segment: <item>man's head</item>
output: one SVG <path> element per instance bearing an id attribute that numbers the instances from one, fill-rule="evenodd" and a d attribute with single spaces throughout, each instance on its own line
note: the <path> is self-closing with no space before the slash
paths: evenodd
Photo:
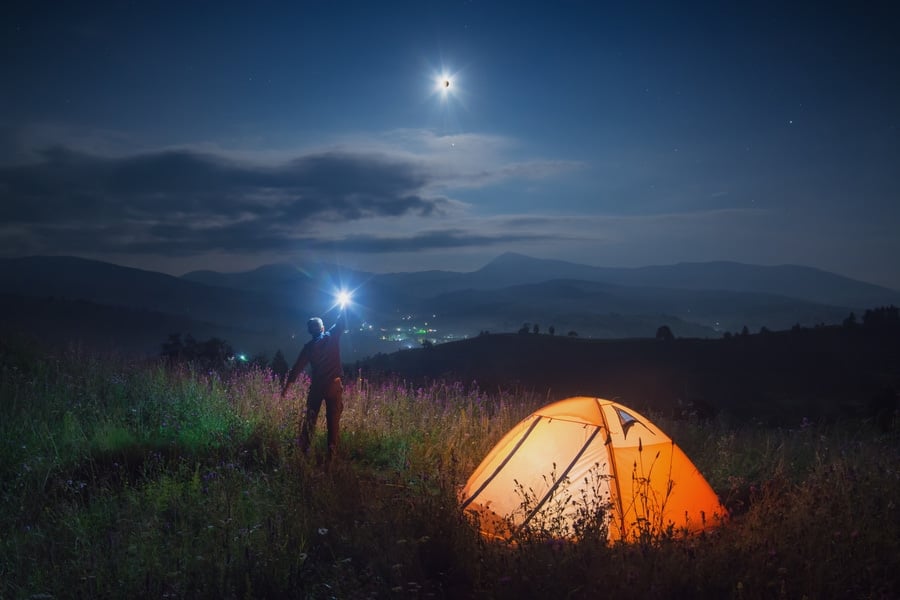
<path id="1" fill-rule="evenodd" d="M 324 324 L 321 318 L 315 317 L 309 319 L 307 323 L 307 327 L 309 332 L 312 336 L 317 336 L 321 334 L 324 330 Z"/>

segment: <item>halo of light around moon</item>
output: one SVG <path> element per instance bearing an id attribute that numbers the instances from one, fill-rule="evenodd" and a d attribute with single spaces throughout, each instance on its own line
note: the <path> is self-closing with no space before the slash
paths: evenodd
<path id="1" fill-rule="evenodd" d="M 435 89 L 442 94 L 450 94 L 453 86 L 453 78 L 449 74 L 444 73 L 438 74 L 435 78 Z"/>
<path id="2" fill-rule="evenodd" d="M 452 71 L 448 69 L 433 70 L 430 74 L 430 83 L 429 94 L 437 98 L 442 106 L 446 108 L 449 104 L 461 102 L 465 96 L 466 92 L 465 80 L 460 71 Z"/>

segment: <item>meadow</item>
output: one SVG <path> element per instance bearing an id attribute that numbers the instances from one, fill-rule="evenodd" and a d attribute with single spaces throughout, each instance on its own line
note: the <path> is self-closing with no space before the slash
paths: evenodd
<path id="1" fill-rule="evenodd" d="M 900 435 L 861 420 L 827 423 L 808 418 L 791 427 L 769 428 L 746 421 L 653 418 L 688 454 L 732 512 L 729 522 L 714 531 L 686 538 L 669 531 L 635 543 L 610 545 L 599 539 L 564 542 L 540 535 L 513 545 L 485 541 L 459 509 L 456 492 L 492 445 L 513 425 L 547 400 L 528 390 L 481 390 L 476 382 L 434 382 L 423 388 L 397 379 L 347 378 L 340 453 L 333 461 L 325 461 L 322 415 L 310 457 L 296 450 L 297 426 L 308 382 L 302 379 L 282 401 L 278 379 L 265 369 L 248 368 L 221 373 L 156 361 L 136 362 L 74 348 L 56 353 L 22 341 L 0 343 L 0 598 L 537 598 L 895 598 L 900 596 Z"/>

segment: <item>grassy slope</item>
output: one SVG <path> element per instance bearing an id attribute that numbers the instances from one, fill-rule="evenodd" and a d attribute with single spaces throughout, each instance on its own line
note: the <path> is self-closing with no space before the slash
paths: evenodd
<path id="1" fill-rule="evenodd" d="M 609 547 L 592 539 L 576 545 L 553 542 L 539 535 L 514 547 L 485 544 L 458 512 L 455 491 L 489 448 L 507 429 L 546 399 L 541 395 L 484 391 L 462 383 L 434 383 L 423 388 L 391 381 L 348 381 L 340 458 L 326 467 L 294 451 L 297 418 L 305 389 L 304 381 L 282 402 L 268 373 L 247 370 L 223 376 L 71 352 L 59 355 L 0 341 L 0 597 L 461 597 L 767 598 L 772 597 L 897 597 L 900 562 L 900 524 L 894 515 L 900 487 L 900 438 L 859 420 L 835 426 L 817 422 L 792 429 L 726 426 L 718 422 L 656 420 L 688 453 L 734 513 L 731 523 L 712 534 L 685 540 L 661 534 L 643 544 Z"/>

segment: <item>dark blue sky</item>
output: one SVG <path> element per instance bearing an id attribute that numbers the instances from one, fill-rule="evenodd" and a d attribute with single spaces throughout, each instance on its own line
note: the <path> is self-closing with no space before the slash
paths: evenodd
<path id="1" fill-rule="evenodd" d="M 603 266 L 630 266 L 712 260 L 809 265 L 900 289 L 900 41 L 900 10 L 891 2 L 828 3 L 374 2 L 71 2 L 6 2 L 0 15 L 0 255 L 73 254 L 175 273 L 198 268 L 237 270 L 265 263 L 320 258 L 374 271 L 473 270 L 506 250 Z M 451 86 L 438 92 L 436 77 L 448 73 Z"/>

